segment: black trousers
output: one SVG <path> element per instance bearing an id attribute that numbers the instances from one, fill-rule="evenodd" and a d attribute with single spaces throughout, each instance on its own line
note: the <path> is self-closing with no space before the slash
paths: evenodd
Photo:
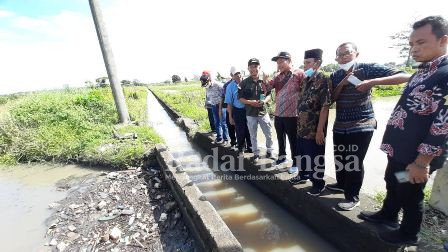
<path id="1" fill-rule="evenodd" d="M 335 167 L 336 165 L 336 179 L 339 187 L 344 188 L 345 199 L 352 201 L 359 201 L 359 195 L 364 176 L 364 169 L 363 162 L 373 135 L 373 131 L 368 132 L 361 132 L 346 134 L 333 133 Z"/>
<path id="2" fill-rule="evenodd" d="M 246 112 L 244 108 L 240 109 L 240 108 L 233 107 L 233 116 L 235 123 L 235 128 L 237 140 L 237 147 L 239 151 L 243 151 L 245 149 L 247 150 L 252 148 L 251 139 L 250 141 L 250 136 L 247 124 Z"/>
<path id="3" fill-rule="evenodd" d="M 399 171 L 405 171 L 407 164 L 400 163 L 388 157 L 388 164 L 385 173 L 385 177 L 387 193 L 381 210 L 384 215 L 392 220 L 397 220 L 400 209 L 403 209 L 403 217 L 400 228 L 400 231 L 411 239 L 415 239 L 420 230 L 423 217 L 424 207 L 424 190 L 426 183 L 419 184 L 403 183 L 399 183 L 394 174 Z"/>
<path id="4" fill-rule="evenodd" d="M 237 143 L 235 128 L 235 126 L 230 123 L 229 118 L 229 113 L 226 109 L 226 116 L 227 114 L 226 121 L 227 127 L 231 145 L 236 145 Z"/>
<path id="5" fill-rule="evenodd" d="M 325 167 L 325 145 L 318 145 L 314 139 L 306 139 L 298 136 L 297 146 L 298 154 L 297 158 L 300 160 L 298 160 L 299 176 L 301 177 L 310 179 L 314 187 L 318 189 L 323 189 L 325 185 L 324 177 Z"/>
<path id="6" fill-rule="evenodd" d="M 286 136 L 288 136 L 289 143 L 291 152 L 291 158 L 293 161 L 293 166 L 297 166 L 296 160 L 297 152 L 297 117 L 278 117 L 276 116 L 274 120 L 274 126 L 276 130 L 277 137 L 279 149 L 279 158 L 286 158 Z"/>
<path id="7" fill-rule="evenodd" d="M 215 132 L 215 125 L 213 113 L 212 108 L 207 108 L 209 122 L 211 130 Z"/>

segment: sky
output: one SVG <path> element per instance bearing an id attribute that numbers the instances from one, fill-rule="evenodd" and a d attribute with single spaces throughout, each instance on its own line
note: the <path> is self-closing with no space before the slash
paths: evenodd
<path id="1" fill-rule="evenodd" d="M 393 61 L 400 62 L 397 50 L 390 48 L 393 43 L 389 36 L 397 32 L 408 29 L 412 22 L 429 15 L 441 15 L 448 17 L 445 0 L 347 1 L 315 1 L 277 0 L 273 1 L 237 0 L 166 0 L 160 1 L 138 0 L 99 0 L 114 56 L 119 79 L 138 80 L 145 82 L 160 82 L 170 79 L 173 73 L 189 79 L 207 69 L 228 76 L 231 65 L 246 70 L 248 59 L 254 57 L 260 59 L 263 71 L 271 73 L 276 69 L 276 64 L 270 59 L 282 50 L 292 53 L 294 67 L 299 67 L 303 60 L 303 54 L 306 49 L 319 48 L 324 50 L 324 64 L 335 63 L 334 59 L 336 47 L 343 42 L 351 41 L 356 43 L 360 52 L 359 61 L 384 63 Z M 97 77 L 107 76 L 91 14 L 88 0 L 0 0 L 0 94 L 58 88 L 84 86 L 85 81 L 94 81 Z"/>

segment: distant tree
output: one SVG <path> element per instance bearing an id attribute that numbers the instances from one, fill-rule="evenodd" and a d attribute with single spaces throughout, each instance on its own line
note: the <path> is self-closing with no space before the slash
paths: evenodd
<path id="1" fill-rule="evenodd" d="M 410 66 L 410 53 L 409 36 L 412 30 L 408 29 L 396 33 L 388 37 L 393 41 L 393 45 L 390 48 L 398 49 L 400 59 L 401 58 L 406 59 L 405 64 L 406 66 Z"/>
<path id="2" fill-rule="evenodd" d="M 172 75 L 172 79 L 171 77 L 173 83 L 181 82 L 181 80 L 180 76 L 176 75 Z"/>
<path id="3" fill-rule="evenodd" d="M 322 71 L 330 73 L 337 71 L 339 69 L 339 65 L 337 64 L 332 63 L 328 64 L 322 67 L 321 68 Z"/>
<path id="4" fill-rule="evenodd" d="M 171 82 L 171 80 L 166 80 L 162 83 L 166 84 L 170 84 Z"/>
<path id="5" fill-rule="evenodd" d="M 137 79 L 135 79 L 132 81 L 132 85 L 137 86 L 142 86 L 145 84 L 143 83 Z"/>
<path id="6" fill-rule="evenodd" d="M 186 76 L 184 80 L 186 82 L 188 82 L 188 80 Z"/>
<path id="7" fill-rule="evenodd" d="M 92 88 L 95 87 L 94 83 L 92 81 L 88 80 L 84 82 L 85 84 L 88 88 Z"/>
<path id="8" fill-rule="evenodd" d="M 100 77 L 96 79 L 96 86 L 99 87 L 105 87 L 109 86 L 108 77 Z"/>
<path id="9" fill-rule="evenodd" d="M 397 66 L 398 65 L 394 62 L 387 62 L 389 63 L 385 63 L 384 65 L 390 68 L 396 68 Z"/>
<path id="10" fill-rule="evenodd" d="M 411 57 L 410 52 L 409 37 L 412 31 L 412 24 L 418 19 L 414 18 L 413 17 L 413 21 L 409 24 L 407 29 L 398 32 L 388 37 L 393 41 L 393 45 L 389 48 L 394 48 L 398 50 L 399 56 L 401 58 L 405 59 L 404 63 L 406 67 L 412 67 L 416 62 Z"/>
<path id="11" fill-rule="evenodd" d="M 131 84 L 131 81 L 127 80 L 122 80 L 121 83 L 123 86 L 131 86 L 132 82 Z"/>
<path id="12" fill-rule="evenodd" d="M 217 72 L 217 76 L 216 77 L 218 81 L 221 81 L 225 79 L 219 72 Z"/>

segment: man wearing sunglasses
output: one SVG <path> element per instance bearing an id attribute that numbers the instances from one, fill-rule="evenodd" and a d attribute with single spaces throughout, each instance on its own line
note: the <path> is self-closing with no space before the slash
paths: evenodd
<path id="1" fill-rule="evenodd" d="M 336 102 L 336 118 L 333 129 L 334 154 L 336 170 L 336 177 L 337 183 L 326 185 L 327 189 L 338 192 L 344 193 L 345 201 L 338 203 L 338 207 L 343 210 L 349 211 L 360 205 L 359 199 L 359 195 L 363 180 L 364 174 L 363 161 L 367 152 L 373 133 L 376 128 L 377 124 L 374 114 L 371 98 L 371 92 L 372 84 L 389 85 L 405 83 L 408 79 L 409 75 L 395 69 L 374 63 L 375 64 L 357 63 L 356 60 L 359 54 L 356 44 L 348 42 L 340 45 L 336 51 L 336 60 L 339 65 L 340 69 L 329 76 L 331 80 L 332 102 Z"/>

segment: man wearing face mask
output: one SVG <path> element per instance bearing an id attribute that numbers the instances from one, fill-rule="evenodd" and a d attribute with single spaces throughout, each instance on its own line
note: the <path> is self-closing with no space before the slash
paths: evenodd
<path id="1" fill-rule="evenodd" d="M 269 115 L 266 108 L 266 104 L 271 100 L 270 91 L 266 90 L 266 86 L 259 77 L 260 65 L 259 59 L 253 58 L 248 61 L 248 69 L 250 73 L 250 76 L 241 82 L 238 97 L 241 103 L 245 104 L 247 123 L 250 135 L 252 146 L 252 150 L 254 154 L 253 161 L 257 162 L 260 156 L 260 151 L 257 142 L 257 129 L 259 124 L 266 139 L 266 146 L 267 150 L 266 157 L 268 158 L 272 157 L 273 146 L 271 131 L 271 123 Z"/>
<path id="2" fill-rule="evenodd" d="M 299 175 L 289 180 L 293 184 L 299 184 L 304 183 L 309 179 L 312 181 L 313 185 L 308 194 L 315 196 L 319 196 L 325 188 L 325 182 L 323 179 L 325 167 L 325 142 L 326 128 L 329 109 L 330 92 L 328 87 L 330 80 L 319 70 L 322 63 L 322 55 L 323 51 L 320 49 L 305 50 L 304 63 L 304 68 L 306 77 L 302 83 L 298 101 L 298 126 L 297 130 L 298 140 L 297 144 L 298 154 L 297 158 L 300 163 Z"/>
<path id="3" fill-rule="evenodd" d="M 301 83 L 304 78 L 304 73 L 300 69 L 292 71 L 291 60 L 291 55 L 287 52 L 281 52 L 271 60 L 277 62 L 277 68 L 280 73 L 272 80 L 268 82 L 267 80 L 267 76 L 265 76 L 264 82 L 268 84 L 268 89 L 275 89 L 275 117 L 274 126 L 276 130 L 279 148 L 279 155 L 275 165 L 279 165 L 286 161 L 286 136 L 288 136 L 291 154 L 291 158 L 293 161 L 292 165 L 288 171 L 291 174 L 296 173 L 298 170 L 296 162 L 297 148 L 297 102 Z"/>
<path id="4" fill-rule="evenodd" d="M 336 177 L 337 183 L 333 184 L 328 184 L 326 187 L 330 190 L 344 193 L 346 201 L 338 203 L 339 208 L 343 210 L 351 210 L 360 205 L 359 198 L 359 193 L 362 185 L 364 174 L 364 170 L 363 161 L 367 152 L 373 133 L 377 123 L 375 119 L 371 98 L 371 91 L 363 81 L 368 82 L 374 82 L 378 84 L 385 85 L 399 84 L 407 81 L 409 75 L 397 70 L 382 65 L 376 64 L 357 63 L 356 60 L 359 54 L 354 43 L 348 42 L 340 45 L 336 52 L 336 60 L 341 68 L 330 76 L 332 84 L 329 90 L 333 90 L 332 97 L 332 102 L 336 102 L 336 118 L 333 129 L 334 152 L 336 169 Z M 362 87 L 357 88 L 360 83 Z"/>
<path id="5" fill-rule="evenodd" d="M 438 157 L 445 154 L 448 135 L 448 21 L 440 16 L 430 16 L 414 23 L 412 32 L 409 39 L 410 53 L 414 60 L 422 63 L 407 84 L 400 99 L 390 117 L 382 140 L 381 149 L 388 155 L 388 162 L 385 173 L 385 177 L 387 193 L 380 211 L 373 213 L 361 212 L 360 218 L 371 222 L 385 224 L 399 229 L 382 233 L 378 236 L 386 242 L 396 245 L 416 245 L 423 218 L 424 206 L 424 189 L 432 168 L 441 168 L 444 160 L 439 164 L 435 163 Z M 401 224 L 397 223 L 400 209 L 404 210 Z"/>

